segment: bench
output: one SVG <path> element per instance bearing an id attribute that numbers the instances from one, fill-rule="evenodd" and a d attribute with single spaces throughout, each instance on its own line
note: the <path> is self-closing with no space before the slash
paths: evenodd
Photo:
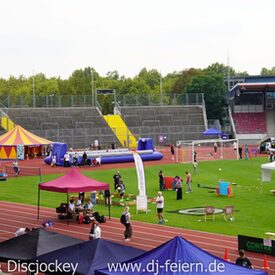
<path id="1" fill-rule="evenodd" d="M 275 195 L 275 190 L 270 190 L 270 192 L 273 194 L 271 195 Z"/>
<path id="2" fill-rule="evenodd" d="M 265 233 L 268 237 L 270 239 L 275 240 L 275 233 L 269 232 L 265 232 Z"/>

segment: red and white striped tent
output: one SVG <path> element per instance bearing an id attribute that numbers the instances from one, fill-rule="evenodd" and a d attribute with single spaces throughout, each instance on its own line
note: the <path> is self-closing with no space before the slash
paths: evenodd
<path id="1" fill-rule="evenodd" d="M 18 125 L 17 126 L 8 132 L 0 136 L 0 158 L 3 159 L 13 159 L 18 157 L 18 146 L 22 148 L 22 147 L 27 146 L 38 146 L 47 145 L 53 143 L 52 141 L 42 138 L 28 131 L 22 127 Z"/>

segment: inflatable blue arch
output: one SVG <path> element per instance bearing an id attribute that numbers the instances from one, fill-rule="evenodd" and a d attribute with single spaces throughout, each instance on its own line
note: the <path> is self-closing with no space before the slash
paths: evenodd
<path id="1" fill-rule="evenodd" d="M 96 158 L 99 157 L 101 158 L 101 164 L 118 163 L 130 162 L 134 162 L 133 152 L 127 149 L 116 149 L 112 150 L 104 150 L 90 151 L 86 151 L 87 157 L 85 164 L 91 165 Z M 68 152 L 67 144 L 56 142 L 53 146 L 52 154 L 44 159 L 45 163 L 50 164 L 52 163 L 52 156 L 56 156 L 56 166 L 64 166 L 64 158 L 65 154 L 69 154 L 69 166 L 73 165 L 84 165 L 84 161 L 83 157 L 84 151 L 73 151 Z M 163 154 L 154 150 L 154 146 L 152 138 L 140 138 L 138 141 L 138 145 L 137 152 L 140 156 L 143 161 L 161 160 L 163 158 Z"/>

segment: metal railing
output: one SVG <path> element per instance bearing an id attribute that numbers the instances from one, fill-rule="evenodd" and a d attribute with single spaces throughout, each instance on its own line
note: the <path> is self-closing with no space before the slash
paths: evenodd
<path id="1" fill-rule="evenodd" d="M 44 96 L 37 96 L 33 97 L 32 95 L 16 96 L 12 95 L 6 96 L 0 96 L 0 101 L 3 107 L 2 109 L 9 108 L 30 108 L 34 107 L 38 108 L 42 107 L 46 108 L 69 107 L 96 107 L 93 100 L 92 95 L 59 95 L 52 94 Z M 121 106 L 158 106 L 165 105 L 163 106 L 172 105 L 202 105 L 204 100 L 203 94 L 180 94 L 162 95 L 162 101 L 159 94 L 150 95 L 146 94 L 127 94 L 125 95 L 117 95 L 116 102 Z M 101 102 L 98 99 L 97 102 Z"/>

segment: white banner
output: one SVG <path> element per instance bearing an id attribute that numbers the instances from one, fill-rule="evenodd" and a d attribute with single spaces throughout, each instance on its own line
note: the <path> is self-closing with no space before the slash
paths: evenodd
<path id="1" fill-rule="evenodd" d="M 135 152 L 134 151 L 133 155 L 135 163 L 137 173 L 138 183 L 139 196 L 146 196 L 146 187 L 144 171 L 143 163 L 141 158 L 139 154 Z"/>
<path id="2" fill-rule="evenodd" d="M 137 212 L 139 210 L 146 211 L 147 214 L 148 207 L 147 200 L 147 196 L 137 196 L 136 199 L 136 208 Z"/>

